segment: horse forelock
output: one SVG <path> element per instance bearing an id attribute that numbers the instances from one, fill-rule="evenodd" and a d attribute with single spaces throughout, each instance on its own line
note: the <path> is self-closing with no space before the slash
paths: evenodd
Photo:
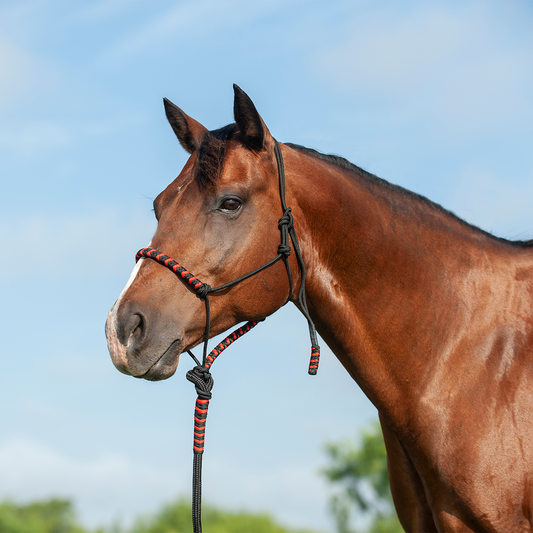
<path id="1" fill-rule="evenodd" d="M 238 131 L 236 124 L 230 124 L 222 128 L 207 132 L 205 135 L 198 151 L 195 172 L 195 178 L 202 189 L 208 187 L 214 183 L 220 175 L 225 162 L 226 150 L 226 141 Z"/>

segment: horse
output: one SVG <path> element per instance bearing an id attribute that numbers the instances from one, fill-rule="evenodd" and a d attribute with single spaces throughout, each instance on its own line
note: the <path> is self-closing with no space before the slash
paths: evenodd
<path id="1" fill-rule="evenodd" d="M 392 496 L 401 525 L 407 532 L 524 532 L 533 530 L 533 431 L 530 419 L 533 408 L 533 241 L 514 241 L 498 238 L 466 222 L 430 200 L 374 176 L 342 158 L 289 143 L 279 145 L 285 169 L 287 203 L 291 208 L 306 273 L 305 281 L 294 252 L 248 279 L 211 295 L 209 336 L 205 334 L 206 311 L 192 288 L 177 281 L 175 275 L 156 262 L 140 258 L 126 286 L 109 313 L 105 327 L 110 354 L 118 371 L 152 381 L 173 376 L 181 353 L 243 321 L 265 319 L 289 300 L 303 310 L 297 293 L 304 282 L 308 312 L 321 337 L 378 410 L 386 447 Z M 277 144 L 248 95 L 235 85 L 234 124 L 210 131 L 165 98 L 166 117 L 189 158 L 179 176 L 153 201 L 157 227 L 150 246 L 178 259 L 201 279 L 221 286 L 269 261 L 279 245 L 278 220 L 282 214 L 275 149 Z M 289 283 L 286 266 L 294 281 Z"/>

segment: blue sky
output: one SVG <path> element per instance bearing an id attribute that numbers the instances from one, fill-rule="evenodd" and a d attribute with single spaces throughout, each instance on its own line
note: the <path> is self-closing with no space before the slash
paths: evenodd
<path id="1" fill-rule="evenodd" d="M 110 362 L 103 331 L 107 312 L 127 281 L 137 250 L 148 243 L 155 227 L 151 201 L 178 174 L 186 159 L 163 115 L 162 98 L 166 96 L 211 130 L 232 121 L 233 83 L 238 83 L 251 97 L 275 137 L 341 155 L 381 177 L 429 197 L 474 224 L 507 238 L 533 238 L 533 32 L 533 10 L 530 2 L 311 0 L 228 1 L 56 0 L 4 0 L 0 5 L 0 232 L 5 249 L 0 268 L 2 371 L 0 378 L 0 496 L 23 500 L 54 495 L 73 497 L 85 522 L 91 525 L 133 517 L 190 490 L 193 389 L 183 376 L 190 365 L 183 359 L 174 378 L 153 384 L 119 375 Z M 285 308 L 225 352 L 214 367 L 215 386 L 207 433 L 204 499 L 229 507 L 271 511 L 289 525 L 333 529 L 326 510 L 329 489 L 317 472 L 325 464 L 324 441 L 354 437 L 377 413 L 327 349 L 317 378 L 306 375 L 309 347 L 305 319 L 293 308 Z M 243 448 L 238 421 L 243 396 L 249 403 L 250 435 Z M 348 407 L 341 413 L 335 406 L 339 400 Z"/>

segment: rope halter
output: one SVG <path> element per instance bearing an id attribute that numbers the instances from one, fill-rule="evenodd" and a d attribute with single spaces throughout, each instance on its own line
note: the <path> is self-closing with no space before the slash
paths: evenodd
<path id="1" fill-rule="evenodd" d="M 201 473 L 202 455 L 204 451 L 205 429 L 209 403 L 214 382 L 210 369 L 217 357 L 233 342 L 257 325 L 260 321 L 250 321 L 234 331 L 220 343 L 208 354 L 207 350 L 210 331 L 210 312 L 209 295 L 213 293 L 233 286 L 268 268 L 280 260 L 284 261 L 289 281 L 289 294 L 285 303 L 288 302 L 293 291 L 293 282 L 289 262 L 291 250 L 290 241 L 292 242 L 301 274 L 301 282 L 298 294 L 298 302 L 300 309 L 308 321 L 311 343 L 311 355 L 308 373 L 313 376 L 317 373 L 320 355 L 320 349 L 317 339 L 316 329 L 308 311 L 305 294 L 305 286 L 306 272 L 294 226 L 294 220 L 290 209 L 285 202 L 285 177 L 283 159 L 278 142 L 274 141 L 274 147 L 278 169 L 280 199 L 283 214 L 278 223 L 281 241 L 277 251 L 277 256 L 254 270 L 232 281 L 214 288 L 200 280 L 179 263 L 161 251 L 151 248 L 143 248 L 136 253 L 136 261 L 142 258 L 151 259 L 172 271 L 182 281 L 195 291 L 197 297 L 205 301 L 206 313 L 206 322 L 202 363 L 198 360 L 189 349 L 188 353 L 196 363 L 195 367 L 189 371 L 186 376 L 195 386 L 198 397 L 195 404 L 193 450 L 194 454 L 193 475 L 193 525 L 194 533 L 202 533 L 201 516 Z"/>

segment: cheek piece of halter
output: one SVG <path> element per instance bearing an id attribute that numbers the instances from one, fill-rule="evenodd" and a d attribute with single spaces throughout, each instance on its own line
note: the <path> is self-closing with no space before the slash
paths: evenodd
<path id="1" fill-rule="evenodd" d="M 285 265 L 289 282 L 289 295 L 284 305 L 288 302 L 293 290 L 293 282 L 288 258 L 291 252 L 289 238 L 293 245 L 301 275 L 301 282 L 298 294 L 298 304 L 308 323 L 312 348 L 308 374 L 316 375 L 320 356 L 320 348 L 318 344 L 316 330 L 307 307 L 305 293 L 305 284 L 306 272 L 293 223 L 293 217 L 285 202 L 285 175 L 282 155 L 278 142 L 274 140 L 274 147 L 278 170 L 280 199 L 283 214 L 278 223 L 281 236 L 281 240 L 276 257 L 252 271 L 232 281 L 214 288 L 200 280 L 172 258 L 153 248 L 143 248 L 136 253 L 136 261 L 142 258 L 152 259 L 170 270 L 175 274 L 205 302 L 206 318 L 202 364 L 189 349 L 188 354 L 195 360 L 196 366 L 187 373 L 186 378 L 194 384 L 198 396 L 195 404 L 193 449 L 194 453 L 193 476 L 193 496 L 192 509 L 194 533 L 202 533 L 201 516 L 201 475 L 202 455 L 204 451 L 205 430 L 209 401 L 212 396 L 211 392 L 214 382 L 210 369 L 217 357 L 233 342 L 256 326 L 261 320 L 252 320 L 234 331 L 207 354 L 207 349 L 210 330 L 210 313 L 209 294 L 229 288 L 273 265 L 281 259 Z"/>

